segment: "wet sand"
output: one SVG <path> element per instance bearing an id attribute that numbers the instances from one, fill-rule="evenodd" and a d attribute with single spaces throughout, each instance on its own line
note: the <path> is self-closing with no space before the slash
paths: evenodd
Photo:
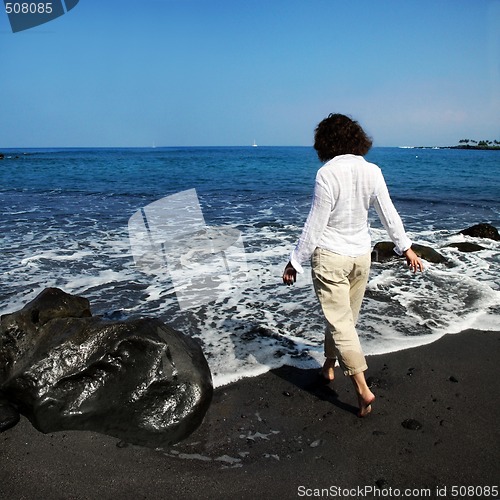
<path id="1" fill-rule="evenodd" d="M 317 371 L 285 367 L 217 389 L 211 406 L 202 425 L 186 440 L 168 449 L 152 449 L 129 445 L 107 436 L 89 432 L 62 432 L 44 435 L 35 430 L 25 418 L 15 427 L 0 434 L 0 498 L 4 499 L 237 499 L 288 499 L 304 497 L 343 498 L 388 498 L 398 489 L 402 497 L 406 489 L 417 489 L 420 496 L 430 498 L 454 498 L 452 487 L 498 487 L 500 482 L 500 428 L 497 417 L 500 333 L 469 330 L 459 334 L 448 335 L 429 345 L 369 358 L 367 376 L 377 397 L 371 416 L 363 419 L 357 417 L 356 398 L 349 380 L 337 371 L 334 383 L 324 384 L 317 379 Z M 486 495 L 482 497 L 498 498 L 500 493 Z"/>

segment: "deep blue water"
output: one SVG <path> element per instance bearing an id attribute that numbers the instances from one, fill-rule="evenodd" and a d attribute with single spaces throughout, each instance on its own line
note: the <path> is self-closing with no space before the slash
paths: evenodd
<path id="1" fill-rule="evenodd" d="M 0 161 L 0 241 L 1 253 L 0 313 L 16 310 L 47 286 L 58 286 L 69 292 L 85 295 L 92 301 L 94 312 L 112 317 L 135 315 L 156 315 L 201 340 L 214 371 L 225 382 L 237 370 L 250 374 L 283 362 L 308 362 L 320 352 L 322 323 L 307 276 L 291 290 L 279 285 L 280 274 L 308 213 L 316 170 L 321 166 L 312 147 L 243 147 L 239 148 L 196 148 L 4 150 L 6 158 Z M 382 167 L 392 197 L 413 240 L 440 249 L 454 265 L 450 267 L 430 266 L 424 276 L 412 278 L 400 264 L 374 265 L 359 328 L 368 352 L 380 352 L 422 343 L 444 333 L 471 326 L 492 330 L 499 323 L 499 244 L 492 241 L 482 242 L 487 250 L 466 255 L 442 246 L 465 238 L 455 235 L 459 230 L 482 221 L 500 227 L 500 151 L 374 148 L 366 158 Z M 170 280 L 145 274 L 133 264 L 127 224 L 131 216 L 143 207 L 167 196 L 195 188 L 207 225 L 233 227 L 241 233 L 246 255 L 248 283 L 230 296 L 188 311 L 179 310 Z M 374 214 L 371 218 L 374 242 L 388 238 Z M 262 338 L 251 332 L 262 331 L 263 324 L 269 333 Z M 236 332 L 247 332 L 243 340 L 237 338 Z M 234 355 L 228 358 L 228 342 Z"/>
<path id="2" fill-rule="evenodd" d="M 115 209 L 119 212 L 128 203 L 133 211 L 136 200 L 149 202 L 172 193 L 192 188 L 216 210 L 233 200 L 263 203 L 284 202 L 293 210 L 282 209 L 282 215 L 294 217 L 293 208 L 309 202 L 315 174 L 320 164 L 313 149 L 308 147 L 264 148 L 159 148 L 155 149 L 45 150 L 22 155 L 17 159 L 8 158 L 1 163 L 0 180 L 2 202 L 21 203 L 28 197 L 44 197 L 51 212 L 55 208 L 72 210 L 72 203 L 101 201 L 105 210 Z M 440 221 L 445 214 L 447 222 L 450 212 L 459 214 L 465 225 L 479 220 L 498 225 L 500 190 L 500 151 L 374 148 L 366 158 L 381 166 L 394 201 L 402 212 L 412 216 L 414 210 L 431 210 Z M 221 213 L 213 213 L 214 217 L 222 217 Z"/>

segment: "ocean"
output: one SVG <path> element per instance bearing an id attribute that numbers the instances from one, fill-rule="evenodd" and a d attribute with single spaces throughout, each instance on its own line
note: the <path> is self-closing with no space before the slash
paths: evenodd
<path id="1" fill-rule="evenodd" d="M 5 158 L 0 160 L 1 250 L 0 315 L 18 310 L 48 286 L 89 298 L 93 313 L 115 321 L 133 317 L 156 317 L 201 343 L 217 386 L 286 364 L 307 368 L 321 365 L 324 322 L 312 288 L 309 266 L 292 288 L 282 285 L 281 273 L 298 238 L 309 210 L 316 171 L 321 166 L 312 147 L 258 147 L 106 149 L 31 149 L 3 150 Z M 498 330 L 500 323 L 500 242 L 461 236 L 458 231 L 483 221 L 500 228 L 500 152 L 443 149 L 373 148 L 366 158 L 382 167 L 393 201 L 413 242 L 433 247 L 449 260 L 446 264 L 427 263 L 425 273 L 412 275 L 401 260 L 374 264 L 357 328 L 366 354 L 376 354 L 417 346 L 465 329 Z M 389 240 L 374 211 L 370 217 L 373 243 Z M 485 249 L 465 254 L 447 244 L 471 240 Z"/>

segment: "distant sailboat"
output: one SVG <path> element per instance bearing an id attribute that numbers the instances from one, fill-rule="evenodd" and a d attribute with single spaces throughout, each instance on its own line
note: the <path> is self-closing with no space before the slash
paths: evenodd
<path id="1" fill-rule="evenodd" d="M 255 139 L 254 140 L 252 146 L 253 147 L 257 147 L 257 145 Z"/>

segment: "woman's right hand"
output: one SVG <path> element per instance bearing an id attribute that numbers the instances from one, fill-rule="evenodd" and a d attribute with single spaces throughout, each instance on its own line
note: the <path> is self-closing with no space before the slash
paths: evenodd
<path id="1" fill-rule="evenodd" d="M 296 280 L 296 276 L 297 272 L 290 262 L 288 262 L 288 263 L 285 267 L 283 274 L 283 283 L 287 285 L 292 285 L 294 284 Z"/>

